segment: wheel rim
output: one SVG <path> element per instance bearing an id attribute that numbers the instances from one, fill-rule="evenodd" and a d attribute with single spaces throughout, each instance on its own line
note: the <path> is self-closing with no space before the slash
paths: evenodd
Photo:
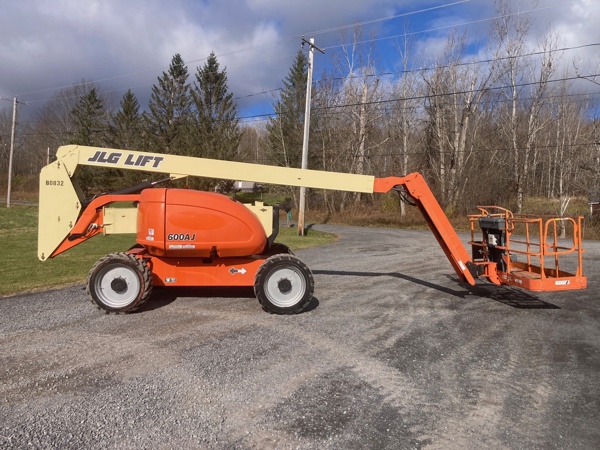
<path id="1" fill-rule="evenodd" d="M 306 281 L 301 271 L 293 267 L 285 267 L 273 271 L 267 278 L 265 284 L 265 293 L 269 301 L 275 306 L 284 308 L 293 306 L 300 302 L 306 291 Z"/>
<path id="2" fill-rule="evenodd" d="M 95 292 L 99 300 L 110 308 L 120 308 L 128 305 L 136 299 L 141 289 L 141 283 L 137 274 L 132 268 L 122 265 L 109 265 L 101 270 L 96 278 L 94 285 Z"/>

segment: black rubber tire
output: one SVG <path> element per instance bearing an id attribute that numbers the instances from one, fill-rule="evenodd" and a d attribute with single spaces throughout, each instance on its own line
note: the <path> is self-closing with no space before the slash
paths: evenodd
<path id="1" fill-rule="evenodd" d="M 254 292 L 262 307 L 267 312 L 275 314 L 295 314 L 304 310 L 309 304 L 312 299 L 314 291 L 314 279 L 311 271 L 299 258 L 288 254 L 276 254 L 265 260 L 256 273 L 254 287 Z"/>
<path id="2" fill-rule="evenodd" d="M 87 292 L 92 302 L 107 312 L 120 313 L 132 312 L 141 307 L 149 298 L 152 290 L 152 275 L 149 267 L 144 261 L 130 254 L 118 252 L 110 254 L 97 261 L 90 271 L 87 278 Z"/>
<path id="3" fill-rule="evenodd" d="M 266 254 L 270 255 L 283 254 L 287 254 L 294 255 L 294 252 L 286 245 L 281 243 L 275 242 L 269 247 L 269 248 Z"/>

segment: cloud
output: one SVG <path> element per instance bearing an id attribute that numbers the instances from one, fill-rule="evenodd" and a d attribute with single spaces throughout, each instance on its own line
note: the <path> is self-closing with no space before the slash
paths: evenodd
<path id="1" fill-rule="evenodd" d="M 315 67 L 317 72 L 330 65 L 340 38 L 339 27 L 393 16 L 406 15 L 365 25 L 365 38 L 372 30 L 384 55 L 381 59 L 389 68 L 395 66 L 397 55 L 393 49 L 394 40 L 385 37 L 402 35 L 407 25 L 416 32 L 417 48 L 435 55 L 440 49 L 449 30 L 441 27 L 464 23 L 471 42 L 485 42 L 489 24 L 480 20 L 494 16 L 493 3 L 488 0 L 476 0 L 420 13 L 414 12 L 455 2 L 447 1 L 365 0 L 312 0 L 283 2 L 278 0 L 129 0 L 23 0 L 19 2 L 5 2 L 0 17 L 0 95 L 6 97 L 18 95 L 25 101 L 39 102 L 55 94 L 57 88 L 71 85 L 83 79 L 98 81 L 119 96 L 131 87 L 143 104 L 157 78 L 168 66 L 173 55 L 181 54 L 192 76 L 211 51 L 215 51 L 222 68 L 227 67 L 230 90 L 247 105 L 251 102 L 270 102 L 270 97 L 253 94 L 278 87 L 287 74 L 300 45 L 300 35 L 315 33 L 317 46 L 332 48 L 326 54 L 317 56 Z M 533 14 L 532 40 L 538 40 L 550 28 L 558 33 L 565 46 L 588 44 L 598 40 L 596 30 L 600 17 L 600 1 L 579 1 L 557 6 L 556 0 L 544 0 L 539 2 L 510 0 L 515 10 L 537 9 Z M 589 71 L 597 62 L 597 47 L 564 55 L 585 62 Z"/>

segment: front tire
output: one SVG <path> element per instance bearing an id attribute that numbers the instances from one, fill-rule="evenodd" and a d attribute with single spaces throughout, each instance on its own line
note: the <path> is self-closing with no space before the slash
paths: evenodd
<path id="1" fill-rule="evenodd" d="M 310 269 L 298 258 L 289 254 L 277 254 L 265 260 L 258 270 L 255 278 L 254 289 L 257 298 L 265 311 L 276 314 L 292 314 L 299 313 L 307 307 L 313 297 L 314 287 L 314 280 Z"/>
<path id="2" fill-rule="evenodd" d="M 152 276 L 148 265 L 142 260 L 132 255 L 124 253 L 113 253 L 102 258 L 93 266 L 88 275 L 87 282 L 87 292 L 93 302 L 100 308 L 108 312 L 131 312 L 142 306 L 148 299 L 152 290 Z"/>

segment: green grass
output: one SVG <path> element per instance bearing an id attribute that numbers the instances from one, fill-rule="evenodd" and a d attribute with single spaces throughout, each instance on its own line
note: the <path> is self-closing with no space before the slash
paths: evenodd
<path id="1" fill-rule="evenodd" d="M 135 242 L 135 235 L 122 235 L 98 236 L 71 249 L 55 258 L 42 262 L 37 259 L 37 206 L 13 206 L 12 208 L 0 207 L 0 245 L 2 249 L 2 258 L 0 258 L 0 297 L 14 294 L 85 282 L 88 271 L 98 259 L 109 253 L 128 250 Z M 310 230 L 306 237 L 297 237 L 296 228 L 282 228 L 276 241 L 288 245 L 292 250 L 330 243 L 336 239 L 334 235 Z"/>
<path id="2" fill-rule="evenodd" d="M 135 243 L 134 235 L 101 236 L 86 242 L 55 258 L 44 262 L 39 261 L 37 257 L 37 207 L 15 206 L 9 209 L 4 207 L 0 208 L 0 245 L 2 249 L 2 258 L 0 258 L 0 296 L 77 283 L 84 281 L 88 271 L 95 261 L 106 254 L 117 251 L 125 250 Z"/>
<path id="3" fill-rule="evenodd" d="M 284 244 L 288 246 L 293 250 L 298 250 L 300 249 L 329 244 L 335 241 L 338 238 L 334 235 L 310 229 L 305 234 L 305 236 L 298 236 L 297 227 L 287 227 L 281 226 L 276 241 Z"/>

